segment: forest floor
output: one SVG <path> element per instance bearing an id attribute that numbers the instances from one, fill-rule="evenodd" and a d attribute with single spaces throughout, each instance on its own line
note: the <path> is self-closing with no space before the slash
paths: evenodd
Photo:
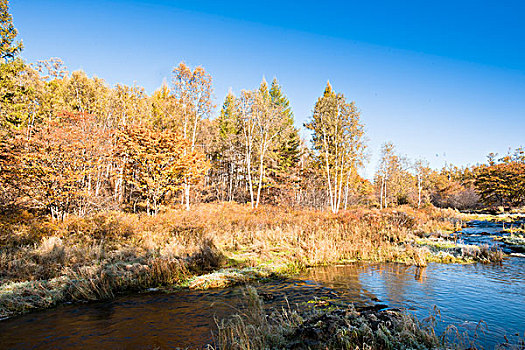
<path id="1" fill-rule="evenodd" d="M 120 293 L 144 291 L 152 288 L 170 291 L 182 288 L 204 289 L 224 287 L 256 279 L 282 277 L 302 271 L 305 267 L 362 261 L 375 262 L 395 262 L 423 266 L 430 262 L 447 262 L 458 263 L 499 261 L 503 258 L 502 253 L 485 247 L 470 246 L 451 249 L 445 243 L 443 247 L 430 246 L 429 239 L 435 236 L 445 237 L 460 229 L 470 218 L 456 211 L 428 207 L 418 210 L 407 207 L 380 210 L 356 208 L 334 214 L 323 211 L 266 206 L 255 209 L 235 203 L 198 204 L 190 211 L 168 208 L 153 216 L 115 211 L 98 213 L 87 217 L 68 216 L 62 221 L 35 216 L 25 211 L 0 217 L 0 319 L 37 309 L 52 307 L 60 303 L 109 299 Z"/>

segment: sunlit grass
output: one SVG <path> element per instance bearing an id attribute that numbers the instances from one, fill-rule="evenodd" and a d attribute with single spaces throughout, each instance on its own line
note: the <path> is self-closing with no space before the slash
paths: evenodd
<path id="1" fill-rule="evenodd" d="M 68 216 L 63 222 L 36 217 L 26 212 L 1 218 L 0 235 L 0 315 L 7 316 L 38 308 L 45 308 L 66 301 L 109 299 L 117 293 L 161 287 L 167 289 L 179 286 L 203 289 L 223 287 L 269 276 L 285 276 L 303 271 L 305 267 L 363 261 L 376 262 L 396 262 L 425 266 L 429 261 L 452 262 L 472 261 L 485 256 L 481 254 L 465 257 L 433 252 L 415 241 L 416 235 L 453 230 L 463 225 L 461 215 L 451 210 L 439 210 L 431 207 L 420 210 L 405 207 L 380 211 L 358 208 L 334 214 L 322 211 L 266 206 L 253 210 L 249 206 L 232 203 L 201 204 L 191 211 L 164 208 L 157 216 L 125 213 L 117 211 L 100 213 L 87 217 Z M 221 272 L 199 280 L 199 276 L 216 271 L 222 268 Z"/>

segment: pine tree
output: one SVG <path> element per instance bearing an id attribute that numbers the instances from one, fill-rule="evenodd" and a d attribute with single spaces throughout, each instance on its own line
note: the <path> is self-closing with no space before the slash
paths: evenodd
<path id="1" fill-rule="evenodd" d="M 12 17 L 8 9 L 9 0 L 0 0 L 0 58 L 5 62 L 15 59 L 18 54 L 22 51 L 23 47 L 22 42 L 13 43 L 15 39 L 18 33 L 14 26 L 12 22 Z"/>
<path id="2" fill-rule="evenodd" d="M 283 118 L 286 129 L 284 133 L 280 135 L 277 141 L 278 148 L 274 152 L 276 153 L 279 170 L 285 172 L 289 169 L 297 165 L 300 157 L 300 148 L 301 142 L 298 130 L 294 125 L 294 116 L 290 106 L 288 98 L 284 95 L 276 78 L 274 78 L 271 85 L 269 93 L 272 99 L 272 103 L 280 107 L 281 114 Z"/>
<path id="3" fill-rule="evenodd" d="M 214 166 L 209 174 L 216 177 L 215 188 L 222 188 L 222 192 L 217 190 L 219 200 L 234 200 L 236 191 L 238 186 L 238 176 L 236 175 L 242 167 L 242 150 L 240 137 L 241 129 L 241 123 L 238 119 L 238 113 L 236 109 L 236 98 L 230 90 L 224 102 L 219 116 L 216 121 L 217 133 L 218 137 L 215 138 L 215 148 L 211 156 Z"/>
<path id="4" fill-rule="evenodd" d="M 289 105 L 289 101 L 286 96 L 282 92 L 281 87 L 275 77 L 272 82 L 271 87 L 269 93 L 271 97 L 273 103 L 281 107 L 281 112 L 284 118 L 286 119 L 293 125 L 294 118 L 293 113 Z"/>
<path id="5" fill-rule="evenodd" d="M 226 138 L 230 135 L 237 134 L 239 132 L 237 124 L 235 118 L 235 97 L 231 91 L 229 91 L 226 97 L 221 110 L 220 114 L 218 118 L 219 134 L 222 138 Z"/>
<path id="6" fill-rule="evenodd" d="M 23 75 L 27 70 L 27 67 L 21 59 L 17 59 L 17 60 L 7 63 L 0 64 L 0 127 L 18 127 L 24 123 L 28 118 L 28 113 L 27 109 L 29 97 L 31 91 L 27 85 L 18 83 Z"/>
<path id="7" fill-rule="evenodd" d="M 259 89 L 259 91 L 264 101 L 268 102 L 271 98 L 269 90 L 268 85 L 265 78 L 263 76 Z"/>

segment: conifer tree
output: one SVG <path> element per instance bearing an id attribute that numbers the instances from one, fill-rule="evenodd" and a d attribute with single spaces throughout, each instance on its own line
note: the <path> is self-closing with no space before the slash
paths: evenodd
<path id="1" fill-rule="evenodd" d="M 235 97 L 231 91 L 229 91 L 226 97 L 221 110 L 220 114 L 218 118 L 219 134 L 221 137 L 225 138 L 229 135 L 238 134 L 238 128 L 237 124 L 235 120 Z"/>
<path id="2" fill-rule="evenodd" d="M 238 119 L 238 113 L 236 109 L 236 99 L 232 92 L 229 91 L 223 104 L 220 114 L 217 119 L 217 133 L 215 153 L 212 155 L 216 168 L 211 170 L 216 174 L 218 180 L 216 185 L 223 188 L 228 201 L 234 200 L 237 184 L 237 174 L 242 167 L 242 155 L 240 135 L 241 131 L 240 121 Z"/>
<path id="3" fill-rule="evenodd" d="M 272 103 L 278 106 L 286 127 L 285 131 L 282 135 L 278 135 L 278 139 L 276 143 L 278 147 L 275 151 L 277 155 L 278 166 L 280 171 L 287 172 L 288 169 L 293 167 L 298 163 L 300 155 L 300 146 L 301 142 L 298 130 L 294 125 L 294 116 L 290 106 L 288 98 L 284 95 L 280 86 L 276 78 L 274 78 L 271 85 L 269 93 L 272 99 Z"/>
<path id="4" fill-rule="evenodd" d="M 22 42 L 13 43 L 18 33 L 14 26 L 12 22 L 12 17 L 8 10 L 9 0 L 0 0 L 0 57 L 4 63 L 15 59 L 18 54 L 23 50 L 23 46 Z"/>
<path id="5" fill-rule="evenodd" d="M 264 78 L 258 90 L 253 94 L 254 100 L 253 115 L 256 127 L 255 134 L 258 147 L 259 169 L 259 176 L 257 188 L 257 195 L 255 205 L 257 208 L 261 200 L 261 193 L 263 186 L 263 182 L 266 185 L 265 177 L 267 165 L 264 160 L 272 150 L 275 149 L 275 143 L 279 134 L 283 132 L 286 126 L 281 111 L 281 107 L 273 102 L 266 82 Z"/>

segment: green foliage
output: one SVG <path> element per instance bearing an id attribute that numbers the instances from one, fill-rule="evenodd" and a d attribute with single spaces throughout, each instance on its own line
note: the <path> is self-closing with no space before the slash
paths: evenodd
<path id="1" fill-rule="evenodd" d="M 212 77 L 201 67 L 191 69 L 182 62 L 172 70 L 171 84 L 165 83 L 150 96 L 140 86 L 108 85 L 103 80 L 80 71 L 69 73 L 61 59 L 52 58 L 29 65 L 16 56 L 22 51 L 6 0 L 0 0 L 0 133 L 2 188 L 0 202 L 23 202 L 30 197 L 34 207 L 60 207 L 59 211 L 78 211 L 89 199 L 97 198 L 91 206 L 101 209 L 129 204 L 138 198 L 168 203 L 179 193 L 189 209 L 190 185 L 197 185 L 193 201 L 234 200 L 242 202 L 302 205 L 319 208 L 329 205 L 334 212 L 357 203 L 374 204 L 372 186 L 357 173 L 365 159 L 364 129 L 356 105 L 334 91 L 329 83 L 316 103 L 312 117 L 305 127 L 313 132 L 310 151 L 300 138 L 290 103 L 276 78 L 269 85 L 264 79 L 254 91 L 243 90 L 237 98 L 230 92 L 226 97 L 219 116 L 214 120 L 208 120 L 214 108 L 212 101 Z M 444 169 L 440 173 L 421 166 L 413 173 L 408 162 L 398 156 L 376 176 L 381 206 L 403 204 L 420 205 L 431 201 L 437 205 L 465 208 L 477 205 L 479 196 L 473 191 L 474 183 L 486 204 L 520 205 L 523 200 L 520 164 L 525 164 L 525 151 L 521 148 L 499 159 L 492 153 L 488 167 L 480 167 L 475 174 L 469 169 Z M 192 175 L 174 175 L 168 162 L 177 163 L 176 150 L 166 151 L 170 142 L 184 150 L 184 156 L 200 152 L 202 157 L 191 158 L 187 165 L 201 182 L 191 180 Z M 127 130 L 138 138 L 129 143 L 128 155 L 136 155 L 133 167 L 125 160 L 114 157 L 117 130 Z M 86 117 L 80 126 L 63 118 L 68 115 Z M 213 166 L 210 172 L 203 157 L 208 157 Z M 190 146 L 182 146 L 181 136 Z M 161 141 L 163 132 L 170 140 Z M 179 186 L 181 176 L 184 189 Z"/>
<path id="2" fill-rule="evenodd" d="M 20 59 L 16 59 L 6 63 L 0 63 L 0 127 L 19 127 L 28 123 L 31 116 L 37 112 L 36 92 L 35 85 L 38 81 L 34 75 L 32 70 Z"/>
<path id="3" fill-rule="evenodd" d="M 282 91 L 281 87 L 276 79 L 273 79 L 269 93 L 271 97 L 272 103 L 279 107 L 284 122 L 287 127 L 284 133 L 278 135 L 276 143 L 277 147 L 274 149 L 277 159 L 279 170 L 285 173 L 289 174 L 291 169 L 295 167 L 299 161 L 301 150 L 300 151 L 301 142 L 298 130 L 294 125 L 294 116 L 290 106 L 289 101 Z"/>
<path id="4" fill-rule="evenodd" d="M 220 114 L 218 118 L 219 136 L 224 139 L 225 139 L 233 135 L 237 135 L 240 131 L 239 127 L 239 123 L 236 118 L 237 113 L 235 109 L 235 97 L 230 91 L 227 95 L 223 104 Z"/>
<path id="5" fill-rule="evenodd" d="M 17 35 L 17 31 L 14 26 L 12 22 L 12 17 L 8 10 L 9 0 L 0 0 L 0 58 L 5 62 L 15 59 L 18 54 L 22 51 L 23 47 L 22 42 L 14 43 L 14 41 Z"/>
<path id="6" fill-rule="evenodd" d="M 355 167 L 363 163 L 362 154 L 365 146 L 363 140 L 363 126 L 360 122 L 359 117 L 359 113 L 354 102 L 348 103 L 344 95 L 335 93 L 328 82 L 323 96 L 319 98 L 315 106 L 311 122 L 305 124 L 305 127 L 313 131 L 313 136 L 312 141 L 313 147 L 322 163 L 335 164 L 341 156 Z"/>

